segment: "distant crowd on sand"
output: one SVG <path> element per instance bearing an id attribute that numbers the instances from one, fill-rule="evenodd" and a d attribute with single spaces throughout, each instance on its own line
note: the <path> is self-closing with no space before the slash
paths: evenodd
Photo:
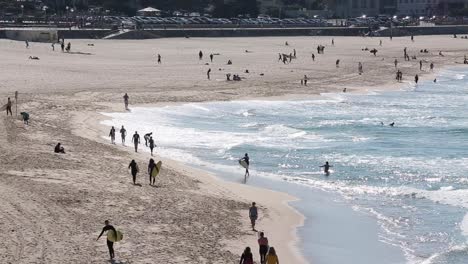
<path id="1" fill-rule="evenodd" d="M 252 229 L 257 235 L 259 258 L 261 264 L 279 264 L 279 258 L 275 249 L 269 242 L 265 232 L 259 232 L 255 229 L 259 218 L 259 209 L 254 201 L 248 210 L 248 215 Z M 404 47 L 402 51 L 402 56 L 405 62 L 414 61 L 418 63 L 410 66 L 419 68 L 420 72 L 425 70 L 425 65 L 429 64 L 428 71 L 433 71 L 435 66 L 433 62 L 428 60 L 418 59 L 414 51 L 411 55 L 408 48 Z M 107 242 L 109 253 L 111 259 L 115 258 L 114 247 L 114 242 L 118 242 L 117 235 L 118 231 L 111 225 L 109 220 L 105 220 L 105 225 L 100 234 L 98 239 L 106 232 L 112 232 L 116 235 L 108 235 Z M 147 171 L 150 185 L 155 186 L 157 176 L 161 169 L 161 161 L 157 162 L 151 157 L 148 162 Z M 118 132 L 113 125 L 108 133 L 112 144 L 116 144 L 116 134 L 120 132 L 121 142 L 125 147 L 127 135 L 127 130 L 122 124 Z M 6 103 L 2 108 L 6 110 L 7 118 L 13 117 L 13 107 L 15 103 L 15 116 L 18 116 L 18 93 L 16 92 L 14 101 L 8 96 Z M 299 57 L 298 53 L 294 47 L 291 52 L 285 53 L 278 53 L 278 63 L 287 64 L 295 63 L 293 61 Z M 145 143 L 145 147 L 149 148 L 150 156 L 154 157 L 154 150 L 157 146 L 152 132 L 146 132 L 143 136 Z M 241 256 L 239 264 L 254 264 L 254 255 L 251 247 L 246 247 Z M 139 166 L 133 158 L 128 166 L 131 175 L 133 184 L 141 186 L 137 181 L 137 176 L 140 171 Z M 320 56 L 325 56 L 325 46 L 320 44 L 316 48 L 317 52 L 310 55 L 311 63 L 320 63 Z M 399 61 L 396 57 L 393 62 L 396 77 L 394 78 L 399 82 L 403 82 L 403 72 Z M 244 181 L 247 182 L 247 179 L 250 175 L 249 169 L 251 162 L 249 155 L 246 153 L 239 161 L 245 163 Z M 139 132 L 135 131 L 131 138 L 135 152 L 138 152 L 141 142 L 141 138 Z M 237 73 L 225 73 L 226 81 L 240 81 L 246 79 Z M 59 155 L 66 154 L 65 148 L 60 141 L 54 146 L 54 152 Z M 65 40 L 63 39 L 59 42 L 62 52 L 71 52 L 71 43 L 65 44 Z M 30 121 L 30 114 L 24 111 L 19 113 L 25 126 L 28 126 Z M 319 166 L 327 176 L 331 173 L 329 169 L 333 167 L 327 160 L 324 165 Z M 304 75 L 300 80 L 301 85 L 306 86 L 313 84 L 308 76 Z M 371 55 L 377 57 L 378 51 L 376 48 L 370 49 L 367 47 L 360 49 L 365 52 L 369 51 Z M 364 74 L 364 66 L 362 62 L 358 62 L 356 72 L 359 75 Z M 123 99 L 126 110 L 129 110 L 129 96 L 126 92 Z M 335 66 L 337 70 L 343 65 L 343 59 L 339 58 L 335 60 Z M 220 54 L 212 53 L 209 56 L 209 62 L 204 64 L 207 65 L 214 62 L 215 56 Z M 327 49 L 338 48 L 333 38 Z M 204 56 L 204 52 L 198 51 L 198 60 L 203 62 Z M 157 53 L 157 64 L 162 66 L 162 55 Z M 424 49 L 420 49 L 418 54 L 431 54 L 430 50 Z M 211 80 L 212 75 L 211 67 L 206 72 L 208 80 Z M 420 81 L 417 73 L 413 78 L 416 84 Z M 463 64 L 468 64 L 467 56 L 464 56 Z M 226 65 L 232 65 L 233 61 L 229 58 Z M 445 56 L 442 51 L 438 51 L 437 56 Z M 29 59 L 34 60 L 40 60 L 35 56 L 30 56 Z M 385 46 L 381 39 L 379 41 L 379 47 Z M 26 48 L 29 49 L 29 42 L 25 40 Z M 396 122 L 393 122 L 388 125 L 393 128 Z M 55 42 L 51 46 L 53 51 L 55 51 Z M 249 74 L 250 72 L 247 68 L 243 74 Z M 285 42 L 284 45 L 290 47 L 291 43 Z M 411 41 L 415 41 L 414 36 L 411 36 Z M 245 50 L 245 54 L 253 51 Z M 343 88 L 343 92 L 347 92 L 347 88 Z M 276 56 L 272 54 L 274 62 Z M 224 71 L 223 67 L 218 71 Z M 287 264 L 292 260 L 286 260 Z M 438 81 L 434 78 L 434 82 Z M 383 122 L 379 123 L 383 126 Z"/>

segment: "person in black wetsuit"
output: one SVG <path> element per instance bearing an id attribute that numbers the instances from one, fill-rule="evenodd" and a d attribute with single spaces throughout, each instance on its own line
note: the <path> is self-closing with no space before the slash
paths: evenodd
<path id="1" fill-rule="evenodd" d="M 329 169 L 329 168 L 334 166 L 329 165 L 329 162 L 327 160 L 326 163 L 323 165 L 319 167 L 323 167 L 324 169 L 325 174 L 328 175 L 330 174 Z"/>
<path id="2" fill-rule="evenodd" d="M 117 234 L 117 232 L 115 228 L 111 225 L 110 226 L 109 220 L 106 220 L 105 222 L 105 226 L 102 230 L 102 231 L 96 240 L 96 241 L 106 232 L 110 230 L 111 230 L 115 233 L 113 234 Z M 110 258 L 113 259 L 114 259 L 115 255 L 114 256 L 114 251 L 113 246 L 114 242 L 107 240 L 107 245 L 109 250 Z"/>
<path id="3" fill-rule="evenodd" d="M 136 176 L 139 171 L 139 169 L 137 163 L 134 161 L 136 160 L 132 160 L 128 167 L 130 170 L 131 168 L 131 172 L 133 180 L 133 183 L 135 186 L 136 182 Z"/>
<path id="4" fill-rule="evenodd" d="M 145 142 L 145 146 L 148 147 L 148 142 L 151 136 L 152 136 L 152 132 L 148 133 L 144 135 Z"/>
<path id="5" fill-rule="evenodd" d="M 151 156 L 153 156 L 153 150 L 155 146 L 155 145 L 154 141 L 152 137 L 150 137 L 148 141 L 149 141 L 149 147 L 151 152 Z"/>
<path id="6" fill-rule="evenodd" d="M 54 151 L 56 153 L 60 153 L 65 154 L 65 150 L 64 149 L 61 145 L 61 143 L 59 143 L 55 146 Z"/>
<path id="7" fill-rule="evenodd" d="M 246 171 L 244 177 L 245 175 L 245 180 L 249 175 L 250 177 L 249 172 L 249 158 L 248 153 L 245 153 L 245 156 L 240 160 L 244 160 L 247 164 Z"/>
<path id="8" fill-rule="evenodd" d="M 138 133 L 137 132 L 136 130 L 135 133 L 132 138 L 133 143 L 134 143 L 135 151 L 136 153 L 138 149 L 138 145 L 140 144 L 140 137 Z"/>
<path id="9" fill-rule="evenodd" d="M 151 176 L 153 175 L 153 170 L 158 170 L 158 169 L 154 160 L 155 159 L 150 159 L 148 166 L 148 171 L 150 183 L 150 185 L 154 185 L 155 183 L 155 177 Z"/>

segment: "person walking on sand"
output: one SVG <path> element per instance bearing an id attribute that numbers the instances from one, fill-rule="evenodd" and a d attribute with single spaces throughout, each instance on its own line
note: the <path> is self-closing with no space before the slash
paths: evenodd
<path id="1" fill-rule="evenodd" d="M 52 50 L 53 51 L 55 51 L 55 43 L 53 43 L 51 44 Z"/>
<path id="2" fill-rule="evenodd" d="M 295 59 L 296 57 L 296 49 L 293 49 L 293 55 Z"/>
<path id="3" fill-rule="evenodd" d="M 132 160 L 128 167 L 131 171 L 133 182 L 134 186 L 136 183 L 136 178 L 138 171 L 139 173 L 139 168 L 136 162 L 134 161 L 136 160 Z"/>
<path id="4" fill-rule="evenodd" d="M 382 40 L 380 40 L 379 45 L 380 46 L 382 46 Z"/>
<path id="5" fill-rule="evenodd" d="M 329 165 L 329 163 L 327 160 L 326 163 L 323 165 L 319 167 L 324 168 L 324 171 L 326 175 L 329 175 L 330 173 L 329 169 L 334 166 Z"/>
<path id="6" fill-rule="evenodd" d="M 135 133 L 132 138 L 133 144 L 134 142 L 135 152 L 138 152 L 138 146 L 140 143 L 140 137 L 138 133 L 137 132 L 136 130 Z"/>
<path id="7" fill-rule="evenodd" d="M 7 117 L 9 113 L 12 117 L 12 103 L 10 97 L 8 97 L 7 104 L 6 103 L 6 107 Z"/>
<path id="8" fill-rule="evenodd" d="M 307 75 L 304 75 L 304 80 L 303 78 L 304 84 L 304 86 L 308 86 L 307 85 L 308 78 Z"/>
<path id="9" fill-rule="evenodd" d="M 333 37 L 331 43 L 333 47 L 335 44 Z"/>
<path id="10" fill-rule="evenodd" d="M 162 63 L 161 56 L 160 54 L 157 54 L 157 63 L 160 64 Z"/>
<path id="11" fill-rule="evenodd" d="M 264 236 L 264 232 L 260 232 L 259 235 L 258 242 L 259 246 L 260 262 L 262 264 L 264 264 L 266 259 L 266 256 L 268 252 L 269 247 L 268 246 L 268 239 Z"/>
<path id="12" fill-rule="evenodd" d="M 420 67 L 421 72 L 422 70 L 423 63 L 421 59 L 419 63 Z"/>
<path id="13" fill-rule="evenodd" d="M 65 45 L 63 41 L 59 44 L 61 44 L 61 49 L 63 53 L 65 50 Z"/>
<path id="14" fill-rule="evenodd" d="M 279 264 L 279 260 L 275 250 L 274 247 L 270 247 L 269 251 L 266 257 L 266 264 Z"/>
<path id="15" fill-rule="evenodd" d="M 207 79 L 210 80 L 210 78 L 211 68 L 209 68 L 207 72 Z"/>
<path id="16" fill-rule="evenodd" d="M 25 40 L 25 44 L 26 48 L 29 48 L 29 41 L 27 40 Z"/>
<path id="17" fill-rule="evenodd" d="M 255 231 L 256 231 L 255 227 L 256 221 L 258 218 L 258 209 L 255 202 L 253 202 L 251 207 L 249 209 L 249 217 L 251 222 L 252 230 Z"/>
<path id="18" fill-rule="evenodd" d="M 253 264 L 253 255 L 251 251 L 250 247 L 246 247 L 241 257 L 239 264 Z"/>
<path id="19" fill-rule="evenodd" d="M 117 232 L 115 228 L 111 225 L 110 224 L 109 220 L 105 220 L 105 225 L 100 234 L 96 240 L 96 241 L 105 233 L 103 232 L 113 231 L 115 235 Z M 115 255 L 114 253 L 113 242 L 107 239 L 107 246 L 109 251 L 110 259 L 114 259 Z"/>
<path id="20" fill-rule="evenodd" d="M 199 60 L 202 60 L 203 58 L 203 53 L 200 49 L 199 54 Z"/>
<path id="21" fill-rule="evenodd" d="M 155 163 L 154 159 L 151 158 L 148 165 L 148 170 L 150 185 L 153 185 L 154 187 L 155 183 L 156 173 L 158 172 L 158 168 Z"/>
<path id="22" fill-rule="evenodd" d="M 123 96 L 125 108 L 126 110 L 130 110 L 128 109 L 129 101 L 129 97 L 127 93 L 126 92 L 124 96 Z"/>
<path id="23" fill-rule="evenodd" d="M 395 68 L 397 68 L 398 64 L 398 60 L 396 58 L 394 61 Z"/>
<path id="24" fill-rule="evenodd" d="M 126 134 L 126 130 L 122 124 L 122 126 L 120 130 L 121 137 L 122 141 L 122 145 L 125 145 L 125 141 L 127 133 Z"/>
<path id="25" fill-rule="evenodd" d="M 111 143 L 114 144 L 115 144 L 115 129 L 113 125 L 110 130 L 109 136 L 111 139 Z"/>
<path id="26" fill-rule="evenodd" d="M 153 139 L 151 136 L 149 139 L 149 147 L 151 152 L 151 156 L 153 156 L 153 149 L 155 148 L 155 144 Z"/>
<path id="27" fill-rule="evenodd" d="M 358 65 L 358 71 L 359 75 L 362 75 L 363 71 L 363 66 L 361 62 L 359 62 Z"/>
<path id="28" fill-rule="evenodd" d="M 210 57 L 210 61 L 213 62 L 214 55 L 213 54 L 209 54 L 211 55 L 208 57 Z"/>
<path id="29" fill-rule="evenodd" d="M 335 65 L 336 63 L 336 68 L 339 68 L 340 59 L 337 59 Z"/>
<path id="30" fill-rule="evenodd" d="M 419 76 L 416 74 L 414 78 L 416 84 L 417 84 L 419 80 Z"/>
<path id="31" fill-rule="evenodd" d="M 432 72 L 434 68 L 434 64 L 432 61 L 430 65 L 430 69 Z"/>

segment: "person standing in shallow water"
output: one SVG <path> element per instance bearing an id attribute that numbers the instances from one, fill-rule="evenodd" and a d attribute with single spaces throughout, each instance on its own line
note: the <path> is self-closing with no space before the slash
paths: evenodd
<path id="1" fill-rule="evenodd" d="M 129 97 L 127 93 L 125 93 L 125 95 L 123 97 L 124 101 L 125 109 L 128 110 L 129 101 Z"/>
<path id="2" fill-rule="evenodd" d="M 132 160 L 128 167 L 131 171 L 133 182 L 134 186 L 136 183 L 136 178 L 137 174 L 139 171 L 139 169 L 137 163 L 136 164 L 135 160 Z"/>
<path id="3" fill-rule="evenodd" d="M 102 230 L 102 231 L 96 240 L 96 241 L 105 233 L 103 232 L 113 231 L 115 235 L 117 232 L 115 228 L 111 225 L 110 224 L 109 220 L 106 220 L 105 222 L 105 226 Z M 112 241 L 108 240 L 107 239 L 107 244 L 109 252 L 110 258 L 110 259 L 114 259 L 115 256 L 113 246 L 114 243 Z"/>
<path id="4" fill-rule="evenodd" d="M 111 139 L 111 143 L 114 144 L 115 144 L 115 129 L 113 125 L 110 130 L 109 136 Z"/>
<path id="5" fill-rule="evenodd" d="M 327 160 L 326 163 L 323 165 L 319 167 L 324 168 L 324 171 L 326 175 L 329 175 L 330 174 L 329 169 L 334 166 L 329 165 L 329 163 Z"/>
<path id="6" fill-rule="evenodd" d="M 153 156 L 153 149 L 155 148 L 155 144 L 153 139 L 151 136 L 149 139 L 149 147 L 151 152 L 151 156 Z"/>
<path id="7" fill-rule="evenodd" d="M 122 141 L 122 145 L 125 145 L 126 133 L 127 135 L 126 130 L 122 124 L 122 126 L 120 130 L 121 137 Z"/>
<path id="8" fill-rule="evenodd" d="M 138 146 L 140 143 L 140 137 L 138 133 L 137 132 L 136 130 L 135 133 L 132 138 L 133 144 L 134 142 L 135 152 L 138 152 Z"/>

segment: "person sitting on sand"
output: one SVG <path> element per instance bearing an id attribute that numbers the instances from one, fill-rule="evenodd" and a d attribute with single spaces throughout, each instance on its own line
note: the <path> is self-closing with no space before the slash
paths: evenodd
<path id="1" fill-rule="evenodd" d="M 266 257 L 267 252 L 268 254 L 269 244 L 268 239 L 264 236 L 264 232 L 261 232 L 260 231 L 258 240 L 260 257 L 260 263 L 265 263 Z"/>
<path id="2" fill-rule="evenodd" d="M 230 60 L 228 60 L 227 65 L 232 65 L 232 61 Z"/>
<path id="3" fill-rule="evenodd" d="M 253 202 L 251 207 L 249 209 L 249 217 L 251 221 L 252 230 L 255 231 L 256 231 L 255 227 L 256 221 L 258 218 L 258 209 L 255 202 Z"/>
<path id="4" fill-rule="evenodd" d="M 275 250 L 274 247 L 270 247 L 269 251 L 266 257 L 266 261 L 265 264 L 279 264 L 279 260 Z"/>
<path id="5" fill-rule="evenodd" d="M 29 59 L 32 60 L 40 60 L 40 58 L 36 56 L 29 56 Z"/>
<path id="6" fill-rule="evenodd" d="M 329 165 L 329 163 L 327 160 L 326 163 L 323 165 L 319 167 L 324 168 L 324 170 L 325 174 L 329 175 L 329 169 L 334 166 Z"/>
<path id="7" fill-rule="evenodd" d="M 250 247 L 246 247 L 241 257 L 239 264 L 253 264 L 253 255 L 251 251 Z"/>
<path id="8" fill-rule="evenodd" d="M 71 50 L 71 44 L 69 41 L 66 48 L 66 52 L 70 52 Z"/>
<path id="9" fill-rule="evenodd" d="M 308 78 L 307 75 L 304 75 L 304 79 L 303 77 L 304 82 L 304 86 L 308 86 L 307 85 Z"/>
<path id="10" fill-rule="evenodd" d="M 285 46 L 289 46 L 289 44 L 286 40 L 285 45 Z"/>
<path id="11" fill-rule="evenodd" d="M 439 56 L 443 56 L 442 57 L 444 56 L 442 52 L 443 51 L 439 51 Z"/>
<path id="12" fill-rule="evenodd" d="M 128 167 L 128 168 L 131 169 L 131 172 L 134 186 L 136 183 L 136 178 L 138 171 L 139 173 L 139 168 L 136 162 L 134 161 L 136 160 L 132 160 Z"/>
<path id="13" fill-rule="evenodd" d="M 60 153 L 65 154 L 65 150 L 64 149 L 61 145 L 61 143 L 58 143 L 55 147 L 54 152 L 56 153 Z"/>

